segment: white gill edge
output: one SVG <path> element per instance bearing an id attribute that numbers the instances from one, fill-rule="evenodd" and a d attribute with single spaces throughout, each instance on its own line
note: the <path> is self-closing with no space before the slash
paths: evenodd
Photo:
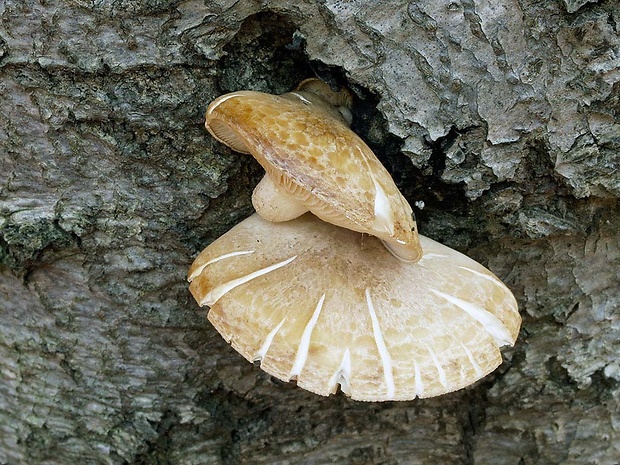
<path id="1" fill-rule="evenodd" d="M 416 394 L 418 397 L 422 397 L 424 392 L 424 384 L 422 380 L 421 370 L 420 370 L 419 366 L 415 360 L 413 361 L 414 367 L 415 382 Z"/>
<path id="2" fill-rule="evenodd" d="M 473 356 L 472 352 L 470 350 L 465 344 L 461 343 L 461 345 L 463 348 L 470 362 L 474 368 L 476 373 L 479 378 L 483 375 L 483 370 Z"/>
<path id="3" fill-rule="evenodd" d="M 335 391 L 335 387 L 340 384 L 342 392 L 350 396 L 350 384 L 349 380 L 351 379 L 351 357 L 349 348 L 347 347 L 344 352 L 341 362 L 339 366 L 330 379 L 328 385 L 330 390 Z"/>
<path id="4" fill-rule="evenodd" d="M 498 346 L 509 345 L 513 344 L 512 338 L 507 328 L 501 320 L 487 310 L 470 302 L 465 301 L 456 297 L 433 289 L 432 292 L 450 302 L 463 310 L 480 323 L 485 329 L 494 339 Z"/>
<path id="5" fill-rule="evenodd" d="M 481 272 L 464 266 L 459 266 L 459 268 L 470 272 L 482 278 L 492 282 L 497 285 L 503 287 L 504 287 L 504 285 L 500 280 L 495 277 Z"/>
<path id="6" fill-rule="evenodd" d="M 199 267 L 188 277 L 188 281 L 192 282 L 191 281 L 201 274 L 205 267 L 209 265 L 217 262 L 221 260 L 237 256 L 249 254 L 256 252 L 252 250 L 253 251 L 238 251 L 225 254 L 210 260 Z"/>
<path id="7" fill-rule="evenodd" d="M 218 286 L 211 291 L 204 297 L 200 303 L 200 306 L 206 305 L 211 306 L 216 302 L 224 295 L 233 289 L 254 279 L 287 265 L 295 259 L 298 256 L 296 255 L 286 260 L 256 271 Z"/>
<path id="8" fill-rule="evenodd" d="M 210 105 L 207 112 L 207 115 L 209 115 L 220 105 L 227 100 L 231 98 L 234 98 L 240 96 L 241 94 L 235 92 L 220 97 L 217 101 L 217 104 L 212 106 Z"/>
<path id="9" fill-rule="evenodd" d="M 388 350 L 383 337 L 382 332 L 371 298 L 368 287 L 365 291 L 367 304 L 372 323 L 373 333 L 383 366 L 384 376 L 387 392 L 387 398 L 393 398 L 395 394 L 395 386 L 393 378 L 392 361 L 391 356 Z"/>
<path id="10" fill-rule="evenodd" d="M 325 298 L 325 294 L 323 294 L 316 307 L 311 318 L 306 325 L 299 344 L 294 364 L 289 374 L 289 379 L 298 376 L 302 371 L 308 357 L 309 347 L 313 330 L 318 320 Z"/>
<path id="11" fill-rule="evenodd" d="M 439 378 L 439 380 L 443 387 L 447 389 L 448 385 L 445 372 L 432 348 L 428 347 L 427 349 L 430 355 L 437 370 Z"/>
<path id="12" fill-rule="evenodd" d="M 280 329 L 286 321 L 286 317 L 284 317 L 278 325 L 268 334 L 260 348 L 254 356 L 254 361 L 263 360 L 272 343 L 275 336 Z"/>

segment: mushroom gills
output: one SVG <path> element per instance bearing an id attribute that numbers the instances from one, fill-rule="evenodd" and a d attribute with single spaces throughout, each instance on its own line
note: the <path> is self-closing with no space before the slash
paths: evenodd
<path id="1" fill-rule="evenodd" d="M 344 393 L 355 399 L 367 401 L 400 400 L 435 396 L 463 388 L 491 372 L 502 362 L 499 346 L 515 344 L 521 321 L 515 299 L 505 285 L 481 265 L 461 254 L 420 235 L 424 256 L 416 263 L 396 260 L 375 237 L 365 237 L 362 243 L 360 234 L 322 221 L 309 213 L 287 222 L 271 223 L 254 214 L 204 249 L 189 270 L 190 290 L 197 301 L 211 305 L 208 318 L 224 338 L 249 361 L 259 360 L 263 370 L 284 381 L 296 379 L 298 386 L 321 395 L 333 394 L 339 384 Z"/>
<path id="2" fill-rule="evenodd" d="M 321 201 L 290 178 L 275 170 L 269 170 L 253 191 L 252 202 L 257 214 L 267 221 L 274 222 L 288 221 L 296 218 L 309 211 L 324 221 L 345 228 L 364 233 L 364 228 L 362 228 L 340 211 L 332 207 L 330 203 Z"/>
<path id="3" fill-rule="evenodd" d="M 292 180 L 280 173 L 269 171 L 262 179 L 254 190 L 252 197 L 252 203 L 257 213 L 264 219 L 271 222 L 280 222 L 294 219 L 309 211 L 324 221 L 351 230 L 363 233 L 367 231 L 348 218 L 340 211 L 332 207 L 329 203 L 321 202 Z M 416 232 L 413 241 L 406 242 L 390 237 L 393 233 L 392 211 L 385 192 L 373 178 L 375 189 L 375 231 L 385 231 L 385 236 L 391 239 L 380 239 L 384 246 L 394 257 L 407 262 L 416 262 L 421 257 L 422 251 L 417 237 L 417 229 L 414 222 L 413 228 Z"/>
<path id="4" fill-rule="evenodd" d="M 208 127 L 209 131 L 213 136 L 217 140 L 235 151 L 245 154 L 249 154 L 250 152 L 244 140 L 232 129 L 230 125 L 223 121 L 214 119 Z"/>

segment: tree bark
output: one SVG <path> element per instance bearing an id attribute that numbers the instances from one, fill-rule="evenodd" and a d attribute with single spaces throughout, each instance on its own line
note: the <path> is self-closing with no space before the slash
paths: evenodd
<path id="1" fill-rule="evenodd" d="M 620 71 L 620 7 L 616 1 L 569 0 L 351 1 L 165 1 L 3 0 L 0 13 L 0 464 L 544 464 L 620 464 Z M 354 127 L 379 155 L 416 211 L 420 232 L 480 260 L 510 286 L 520 305 L 524 325 L 516 347 L 504 351 L 505 362 L 494 374 L 470 388 L 438 398 L 406 402 L 358 403 L 339 394 L 325 399 L 273 379 L 235 353 L 212 328 L 187 291 L 185 273 L 197 252 L 251 212 L 250 195 L 262 172 L 255 162 L 212 141 L 200 122 L 207 103 L 225 91 L 248 89 L 282 93 L 312 74 L 355 92 Z"/>

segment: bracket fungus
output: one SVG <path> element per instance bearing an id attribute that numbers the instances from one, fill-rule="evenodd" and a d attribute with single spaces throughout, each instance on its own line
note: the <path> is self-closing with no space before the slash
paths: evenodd
<path id="1" fill-rule="evenodd" d="M 488 270 L 465 255 L 418 234 L 411 208 L 398 190 L 391 177 L 365 143 L 349 129 L 351 96 L 347 91 L 333 92 L 324 82 L 314 79 L 303 81 L 295 91 L 281 96 L 245 91 L 226 94 L 208 105 L 205 125 L 214 137 L 237 151 L 252 154 L 267 172 L 253 193 L 253 203 L 257 212 L 211 244 L 197 257 L 189 271 L 190 291 L 200 306 L 209 305 L 208 319 L 228 342 L 249 361 L 258 361 L 266 372 L 284 381 L 295 380 L 300 387 L 321 395 L 333 394 L 339 388 L 354 399 L 367 401 L 402 400 L 439 395 L 465 387 L 493 371 L 502 361 L 499 347 L 515 343 L 521 322 L 515 298 L 506 286 Z"/>
<path id="2" fill-rule="evenodd" d="M 209 104 L 205 118 L 205 126 L 216 139 L 238 152 L 251 154 L 265 168 L 266 174 L 254 191 L 252 200 L 257 213 L 265 219 L 273 222 L 288 221 L 309 211 L 325 221 L 352 230 L 373 235 L 381 239 L 392 253 L 403 260 L 416 261 L 421 255 L 416 226 L 410 206 L 399 191 L 390 175 L 367 145 L 349 128 L 351 95 L 346 89 L 335 93 L 322 81 L 312 78 L 302 82 L 295 91 L 278 96 L 254 91 L 239 91 L 223 95 Z"/>
<path id="3" fill-rule="evenodd" d="M 226 340 L 249 361 L 260 361 L 262 370 L 284 381 L 296 379 L 298 386 L 321 395 L 335 394 L 339 385 L 344 393 L 356 400 L 370 401 L 401 400 L 435 396 L 463 388 L 493 371 L 503 361 L 498 347 L 515 343 L 521 321 L 513 295 L 500 280 L 480 264 L 458 252 L 420 235 L 424 255 L 416 264 L 395 259 L 376 238 L 331 225 L 309 214 L 284 223 L 269 223 L 255 213 L 215 241 L 199 255 L 189 270 L 190 290 L 199 305 L 211 307 L 207 318 Z"/>

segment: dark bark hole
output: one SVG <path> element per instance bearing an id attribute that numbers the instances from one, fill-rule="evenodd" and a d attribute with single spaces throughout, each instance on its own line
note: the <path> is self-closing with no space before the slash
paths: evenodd
<path id="1" fill-rule="evenodd" d="M 251 16 L 245 20 L 236 36 L 224 48 L 227 54 L 219 62 L 219 85 L 222 93 L 244 90 L 252 90 L 276 94 L 288 92 L 302 80 L 315 74 L 305 53 L 303 39 L 299 34 L 294 23 L 281 15 L 269 12 L 264 12 Z"/>

